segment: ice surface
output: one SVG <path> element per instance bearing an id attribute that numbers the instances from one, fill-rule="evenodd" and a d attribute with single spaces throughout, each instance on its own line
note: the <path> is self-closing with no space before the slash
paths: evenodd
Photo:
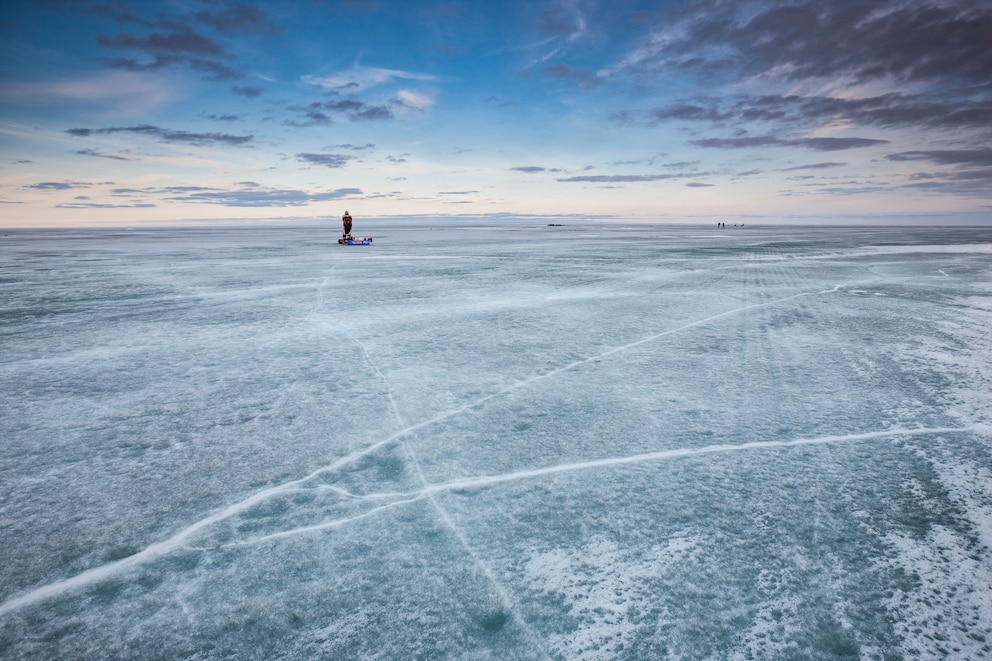
<path id="1" fill-rule="evenodd" d="M 600 225 L 464 227 L 363 226 L 374 246 L 338 247 L 333 227 L 8 231 L 0 239 L 0 394 L 0 658 L 699 659 L 992 658 L 992 230 L 976 228 L 726 228 Z"/>

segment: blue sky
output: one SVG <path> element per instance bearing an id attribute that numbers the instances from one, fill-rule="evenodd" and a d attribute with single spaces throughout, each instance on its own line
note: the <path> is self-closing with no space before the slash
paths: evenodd
<path id="1" fill-rule="evenodd" d="M 493 2 L 357 0 L 285 0 L 275 3 L 175 0 L 144 2 L 69 0 L 6 1 L 0 11 L 0 224 L 14 226 L 337 217 L 347 208 L 355 217 L 426 216 L 594 218 L 664 222 L 992 222 L 992 5 L 985 1 L 808 2 L 578 0 Z"/>

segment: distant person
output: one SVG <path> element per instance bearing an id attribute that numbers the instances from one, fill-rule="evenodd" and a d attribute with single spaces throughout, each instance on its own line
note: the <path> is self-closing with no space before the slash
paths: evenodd
<path id="1" fill-rule="evenodd" d="M 352 218 L 346 209 L 342 218 L 343 228 L 343 237 L 348 239 L 351 235 L 352 227 Z"/>

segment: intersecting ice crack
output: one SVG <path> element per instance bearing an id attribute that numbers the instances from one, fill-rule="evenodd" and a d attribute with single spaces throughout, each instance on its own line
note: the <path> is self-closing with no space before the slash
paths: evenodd
<path id="1" fill-rule="evenodd" d="M 486 402 L 560 374 L 607 358 L 613 355 L 716 320 L 750 310 L 776 305 L 804 297 L 829 294 L 840 291 L 847 285 L 837 285 L 832 289 L 813 292 L 802 292 L 778 299 L 736 308 L 651 335 L 516 382 L 466 404 L 417 423 L 405 426 L 393 400 L 388 382 L 368 356 L 367 350 L 358 342 L 373 368 L 385 382 L 393 412 L 401 428 L 388 437 L 321 467 L 302 477 L 266 488 L 210 514 L 186 527 L 167 539 L 151 544 L 133 555 L 90 569 L 72 577 L 45 585 L 0 603 L 0 616 L 28 605 L 94 584 L 122 571 L 142 565 L 174 551 L 190 547 L 190 541 L 207 528 L 238 515 L 270 499 L 293 491 L 391 444 L 402 443 L 421 481 L 422 489 L 408 493 L 393 494 L 347 495 L 367 499 L 395 499 L 361 514 L 279 532 L 237 543 L 248 544 L 340 527 L 383 511 L 431 498 L 435 510 L 494 586 L 506 606 L 513 603 L 506 591 L 480 560 L 463 534 L 433 497 L 440 492 L 492 485 L 556 473 L 671 459 L 702 454 L 745 451 L 817 444 L 850 442 L 910 435 L 978 432 L 987 433 L 985 426 L 975 425 L 953 428 L 900 428 L 846 435 L 784 441 L 761 441 L 742 444 L 723 444 L 697 448 L 677 449 L 620 457 L 612 457 L 485 476 L 467 477 L 441 484 L 428 484 L 406 439 L 423 429 L 478 408 Z M 325 279 L 318 289 L 318 302 L 307 318 L 312 318 L 320 306 Z"/>

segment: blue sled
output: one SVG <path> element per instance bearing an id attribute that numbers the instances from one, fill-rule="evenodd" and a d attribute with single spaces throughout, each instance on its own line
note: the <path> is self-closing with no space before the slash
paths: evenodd
<path id="1" fill-rule="evenodd" d="M 342 238 L 338 239 L 338 243 L 342 245 L 371 245 L 373 240 L 372 237 L 363 237 L 359 238 Z"/>

